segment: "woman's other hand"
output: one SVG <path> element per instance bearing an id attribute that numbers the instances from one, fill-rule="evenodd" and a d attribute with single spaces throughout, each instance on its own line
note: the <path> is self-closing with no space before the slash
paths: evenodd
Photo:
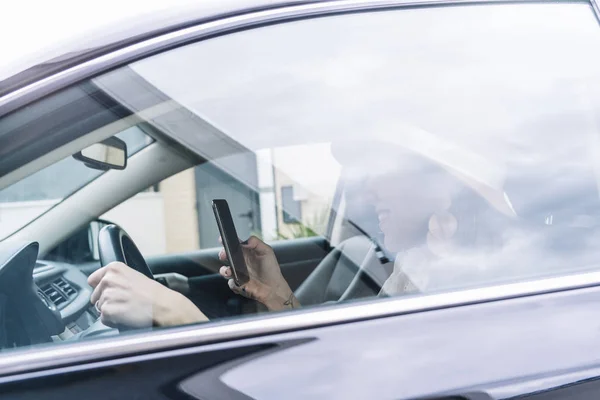
<path id="1" fill-rule="evenodd" d="M 199 322 L 208 320 L 206 316 L 190 301 L 184 296 L 162 285 L 120 262 L 114 262 L 96 271 L 88 277 L 88 282 L 94 289 L 90 300 L 101 313 L 101 319 L 104 324 L 114 327 L 122 325 L 137 328 L 156 326 L 174 326 Z"/>
<path id="2" fill-rule="evenodd" d="M 240 243 L 248 270 L 250 280 L 245 284 L 241 286 L 237 286 L 232 276 L 232 271 L 230 266 L 221 266 L 220 273 L 224 278 L 228 279 L 228 283 L 231 290 L 238 294 L 258 301 L 264 304 L 268 309 L 272 311 L 295 308 L 300 306 L 287 282 L 282 275 L 281 270 L 272 248 L 256 237 L 252 235 L 247 241 Z M 228 263 L 226 252 L 222 248 L 219 254 L 219 259 L 225 263 Z"/>

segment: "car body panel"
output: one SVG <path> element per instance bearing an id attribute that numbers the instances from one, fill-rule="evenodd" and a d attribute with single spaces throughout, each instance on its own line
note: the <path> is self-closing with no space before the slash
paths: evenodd
<path id="1" fill-rule="evenodd" d="M 600 333 L 600 321 L 596 318 L 600 288 L 556 293 L 351 323 L 201 346 L 47 371 L 20 376 L 2 378 L 0 390 L 11 398 L 28 399 L 43 394 L 44 398 L 70 398 L 85 392 L 87 398 L 121 398 L 126 393 L 134 392 L 142 398 L 178 398 L 168 395 L 183 390 L 188 393 L 202 393 L 208 397 L 194 396 L 187 398 L 203 398 L 370 399 L 405 399 L 426 397 L 465 396 L 470 399 L 503 398 L 543 393 L 549 395 L 570 386 L 570 395 L 584 393 L 592 387 L 597 390 L 596 380 L 600 371 L 600 349 L 597 345 Z"/>

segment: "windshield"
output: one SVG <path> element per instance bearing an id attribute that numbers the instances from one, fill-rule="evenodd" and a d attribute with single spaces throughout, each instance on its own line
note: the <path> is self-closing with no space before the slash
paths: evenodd
<path id="1" fill-rule="evenodd" d="M 83 163 L 69 156 L 0 191 L 0 241 L 11 235 L 104 173 L 104 171 L 90 168 Z M 151 143 L 152 139 L 148 136 L 139 127 L 134 126 L 115 135 L 127 143 L 128 156 L 131 156 Z"/>

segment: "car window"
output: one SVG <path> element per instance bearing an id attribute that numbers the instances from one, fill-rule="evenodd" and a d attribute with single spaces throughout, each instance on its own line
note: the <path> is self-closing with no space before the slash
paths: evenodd
<path id="1" fill-rule="evenodd" d="M 36 292 L 51 309 L 53 303 L 67 329 L 54 342 L 98 337 L 99 321 L 110 327 L 162 327 L 391 296 L 420 295 L 597 269 L 600 244 L 600 63 L 598 23 L 588 3 L 537 3 L 415 8 L 344 14 L 263 26 L 211 38 L 148 57 L 79 83 L 75 94 L 67 88 L 0 120 L 0 128 L 9 127 L 14 135 L 35 128 L 44 135 L 43 110 L 53 104 L 75 122 L 46 128 L 64 157 L 0 191 L 0 238 L 8 235 L 40 243 L 40 255 L 34 274 Z M 70 156 L 83 147 L 75 138 L 107 137 L 134 125 L 139 126 L 120 134 L 133 149 L 146 146 L 123 171 L 102 174 L 75 162 Z M 265 266 L 247 265 L 249 272 L 235 279 L 222 256 L 210 201 L 221 197 L 229 202 L 240 239 Z M 165 302 L 136 310 L 133 320 L 120 320 L 102 307 L 109 297 L 91 298 L 110 283 L 98 284 L 108 272 L 112 283 L 120 273 L 129 278 L 113 294 L 126 287 L 147 300 Z M 96 218 L 119 224 L 132 238 L 109 241 L 113 258 L 122 256 L 128 264 L 105 268 L 91 249 L 101 233 L 86 226 Z M 36 161 L 0 160 L 0 168 L 35 168 Z M 45 342 L 38 337 L 10 342 L 12 347 Z M 87 100 L 85 113 L 63 106 Z M 16 212 L 18 204 L 37 207 L 25 213 Z M 173 306 L 181 314 L 156 316 Z M 135 242 L 144 258 L 132 250 Z"/>
<path id="2" fill-rule="evenodd" d="M 9 236 L 56 205 L 69 196 L 102 174 L 103 171 L 89 168 L 79 161 L 69 156 L 5 188 L 0 190 L 0 240 Z M 133 155 L 153 141 L 139 128 L 135 126 L 118 133 L 116 136 L 126 142 L 129 156 Z"/>
<path id="3" fill-rule="evenodd" d="M 215 38 L 134 63 L 129 67 L 149 84 L 248 150 L 326 141 L 331 143 L 327 156 L 315 153 L 313 160 L 332 156 L 341 167 L 344 182 L 345 222 L 338 231 L 343 240 L 359 231 L 375 240 L 395 263 L 390 276 L 381 276 L 389 294 L 447 289 L 590 268 L 596 263 L 598 228 L 598 146 L 600 53 L 588 51 L 600 42 L 597 22 L 587 5 L 532 4 L 418 9 L 300 21 Z M 181 130 L 178 135 L 193 147 L 197 132 Z M 280 192 L 282 203 L 293 199 L 288 186 Z M 329 175 L 335 168 L 319 168 L 318 175 Z M 209 158 L 211 149 L 197 148 Z"/>

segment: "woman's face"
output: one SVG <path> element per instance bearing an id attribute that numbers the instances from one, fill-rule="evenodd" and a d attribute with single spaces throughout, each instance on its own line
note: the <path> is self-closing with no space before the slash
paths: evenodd
<path id="1" fill-rule="evenodd" d="M 433 166 L 409 164 L 404 167 L 390 171 L 371 174 L 366 181 L 367 201 L 375 207 L 379 222 L 379 226 L 384 236 L 384 245 L 389 251 L 398 252 L 424 242 L 428 231 L 429 220 L 434 213 L 449 209 L 451 201 L 451 193 L 450 177 L 439 168 Z"/>

